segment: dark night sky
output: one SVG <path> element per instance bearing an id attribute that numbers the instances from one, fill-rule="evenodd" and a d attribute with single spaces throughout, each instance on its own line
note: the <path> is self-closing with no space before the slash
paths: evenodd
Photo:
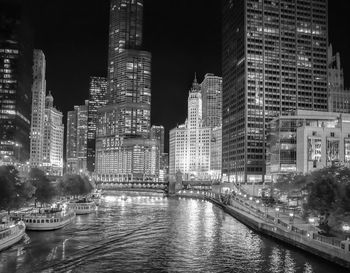
<path id="1" fill-rule="evenodd" d="M 221 21 L 220 0 L 207 1 L 199 0 L 145 0 L 144 21 L 144 49 L 151 51 L 153 56 L 152 67 L 152 124 L 164 125 L 167 131 L 178 124 L 183 123 L 186 117 L 188 92 L 196 70 L 200 82 L 206 72 L 210 72 L 221 76 Z M 88 97 L 89 76 L 106 76 L 107 68 L 109 8 L 109 0 L 64 0 L 58 1 L 34 0 L 32 5 L 35 35 L 35 47 L 43 50 L 46 56 L 47 64 L 47 88 L 52 91 L 56 106 L 65 114 L 76 105 L 82 104 Z M 346 80 L 346 87 L 349 87 L 350 59 L 349 19 L 350 9 L 348 1 L 329 1 L 329 39 L 335 50 L 340 52 Z"/>

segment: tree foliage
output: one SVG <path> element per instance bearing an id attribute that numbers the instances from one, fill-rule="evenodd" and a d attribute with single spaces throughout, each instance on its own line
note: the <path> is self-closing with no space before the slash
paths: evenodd
<path id="1" fill-rule="evenodd" d="M 288 173 L 290 174 L 285 174 L 280 176 L 274 186 L 276 188 L 283 192 L 300 191 L 304 189 L 310 182 L 310 175 L 305 175 L 293 173 Z"/>
<path id="2" fill-rule="evenodd" d="M 28 181 L 22 180 L 19 177 L 18 170 L 13 166 L 0 166 L 0 209 L 3 209 L 9 212 L 13 209 L 17 209 L 24 205 L 25 202 L 29 200 L 34 195 L 35 189 Z"/>
<path id="3" fill-rule="evenodd" d="M 32 168 L 29 174 L 29 179 L 31 183 L 36 189 L 34 196 L 36 201 L 40 202 L 42 204 L 49 203 L 52 201 L 56 194 L 56 190 L 54 186 L 51 183 L 43 171 L 39 169 L 35 168 Z"/>
<path id="4" fill-rule="evenodd" d="M 72 174 L 67 174 L 63 176 L 63 178 L 59 180 L 58 186 L 59 190 L 62 195 L 67 195 L 74 196 L 83 195 L 89 193 L 90 193 L 93 188 L 87 177 L 82 177 L 78 175 Z"/>
<path id="5" fill-rule="evenodd" d="M 303 205 L 307 215 L 312 215 L 321 216 L 320 226 L 326 233 L 330 226 L 334 230 L 340 230 L 343 223 L 346 222 L 350 223 L 350 169 L 342 166 L 331 166 L 318 170 L 306 175 L 293 174 L 281 177 L 276 184 L 277 188 L 285 190 L 307 190 L 308 194 L 307 202 Z"/>

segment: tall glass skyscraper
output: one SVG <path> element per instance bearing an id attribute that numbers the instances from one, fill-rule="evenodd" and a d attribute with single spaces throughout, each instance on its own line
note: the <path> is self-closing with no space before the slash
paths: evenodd
<path id="1" fill-rule="evenodd" d="M 66 156 L 67 172 L 72 173 L 85 173 L 87 170 L 87 151 L 88 129 L 88 100 L 85 100 L 85 105 L 74 106 L 74 111 L 68 111 L 67 120 L 67 126 L 66 149 Z"/>
<path id="2" fill-rule="evenodd" d="M 98 110 L 98 119 L 96 141 L 96 169 L 97 179 L 112 181 L 149 180 L 155 180 L 158 172 L 156 166 L 158 151 L 158 147 L 155 140 L 150 139 L 151 84 L 151 53 L 142 50 L 143 6 L 143 0 L 111 0 L 110 12 L 109 44 L 107 105 Z"/>
<path id="3" fill-rule="evenodd" d="M 7 1 L 0 1 L 0 129 L 0 162 L 4 162 L 4 164 L 23 163 L 29 161 L 30 147 L 30 143 L 31 101 L 32 67 L 33 59 L 32 37 L 27 17 L 26 16 L 26 3 L 19 3 L 19 1 Z"/>
<path id="4" fill-rule="evenodd" d="M 327 111 L 327 52 L 328 36 L 327 13 L 327 0 L 311 0 L 307 1 L 287 0 L 228 0 L 223 2 L 223 111 L 223 174 L 227 176 L 230 181 L 251 182 L 263 181 L 265 173 L 266 128 L 272 118 L 297 109 Z"/>
<path id="5" fill-rule="evenodd" d="M 100 107 L 105 106 L 107 101 L 106 99 L 107 91 L 107 79 L 103 77 L 91 77 L 90 80 L 89 94 L 88 111 L 88 122 L 87 145 L 87 170 L 92 173 L 95 169 L 95 165 L 96 133 L 97 111 Z"/>

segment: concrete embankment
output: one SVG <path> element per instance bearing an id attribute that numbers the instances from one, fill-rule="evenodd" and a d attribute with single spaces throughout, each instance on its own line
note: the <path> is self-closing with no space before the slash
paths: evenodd
<path id="1" fill-rule="evenodd" d="M 219 206 L 226 212 L 238 220 L 254 230 L 263 234 L 267 235 L 296 247 L 342 266 L 350 269 L 350 241 L 336 241 L 331 238 L 324 237 L 314 233 L 296 228 L 291 224 L 280 221 L 280 219 L 272 217 L 269 215 L 264 215 L 238 200 L 232 200 L 230 205 L 225 205 L 218 201 L 218 200 L 208 196 L 207 199 Z"/>

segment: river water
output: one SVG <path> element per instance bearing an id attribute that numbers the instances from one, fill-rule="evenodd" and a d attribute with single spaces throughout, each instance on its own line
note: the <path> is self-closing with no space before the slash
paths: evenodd
<path id="1" fill-rule="evenodd" d="M 24 240 L 7 250 L 0 252 L 0 272 L 136 272 L 248 272 L 272 272 L 339 273 L 347 271 L 330 263 L 326 262 L 311 255 L 257 234 L 209 202 L 190 199 L 164 198 L 159 195 L 147 196 L 138 196 L 134 194 L 125 201 L 116 196 L 106 198 L 95 213 L 77 217 L 75 222 L 61 230 L 45 232 L 28 232 Z"/>

